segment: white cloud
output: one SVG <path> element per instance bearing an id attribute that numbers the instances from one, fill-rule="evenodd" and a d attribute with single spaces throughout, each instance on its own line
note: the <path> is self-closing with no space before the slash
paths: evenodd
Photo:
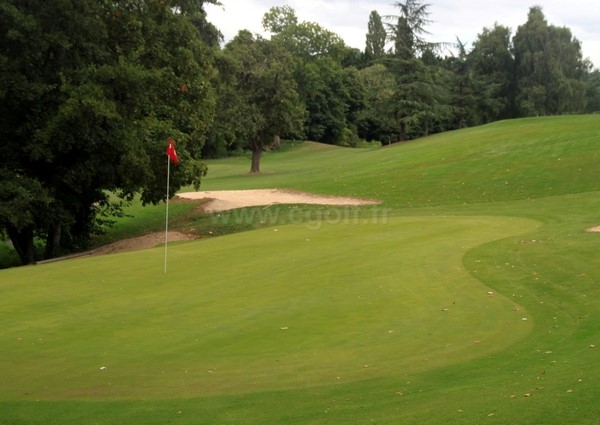
<path id="1" fill-rule="evenodd" d="M 527 2 L 519 0 L 428 0 L 431 23 L 428 28 L 432 41 L 455 42 L 457 37 L 469 47 L 484 27 L 491 28 L 496 23 L 509 27 L 514 35 L 518 27 L 526 22 L 530 6 L 537 5 L 542 7 L 548 23 L 557 26 L 570 28 L 572 33 L 582 44 L 583 55 L 590 58 L 596 66 L 600 67 L 600 10 L 597 0 L 531 0 Z M 219 28 L 227 40 L 233 38 L 240 29 L 247 29 L 255 33 L 263 33 L 261 21 L 263 16 L 271 7 L 288 5 L 295 10 L 299 20 L 316 22 L 323 27 L 340 35 L 348 45 L 363 50 L 370 12 L 376 9 L 381 16 L 397 14 L 398 10 L 392 6 L 392 0 L 291 0 L 287 1 L 267 0 L 221 0 L 223 7 L 207 5 L 208 19 Z"/>

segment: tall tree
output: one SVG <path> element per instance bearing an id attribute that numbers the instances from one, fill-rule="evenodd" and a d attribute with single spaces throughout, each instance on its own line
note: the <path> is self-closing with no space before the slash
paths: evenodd
<path id="1" fill-rule="evenodd" d="M 279 7 L 273 7 L 267 12 L 265 14 L 262 19 L 262 25 L 265 30 L 275 34 L 279 34 L 286 30 L 294 27 L 299 23 L 294 9 L 287 5 Z"/>
<path id="2" fill-rule="evenodd" d="M 344 43 L 340 36 L 326 29 L 314 22 L 298 22 L 294 9 L 288 6 L 273 7 L 264 15 L 262 23 L 265 30 L 272 33 L 274 38 L 284 45 L 287 51 L 295 57 L 305 60 L 328 56 L 333 58 L 340 63 L 348 54 L 349 49 Z"/>
<path id="3" fill-rule="evenodd" d="M 283 49 L 280 43 L 263 39 L 259 36 L 255 37 L 247 31 L 242 31 L 225 47 L 220 65 L 224 86 L 219 97 L 219 115 L 216 130 L 220 137 L 227 137 L 231 141 L 241 141 L 252 153 L 251 173 L 260 173 L 260 162 L 263 152 L 270 147 L 275 136 L 297 135 L 301 133 L 305 110 L 297 92 L 296 82 L 293 77 L 293 60 L 290 54 Z"/>
<path id="4" fill-rule="evenodd" d="M 387 144 L 397 141 L 399 131 L 396 120 L 391 116 L 390 112 L 393 107 L 393 98 L 396 92 L 397 87 L 395 78 L 388 68 L 381 63 L 377 63 L 360 71 L 360 76 L 365 88 L 365 106 L 359 113 L 357 119 L 357 124 L 359 132 L 359 136 L 369 141 L 376 140 L 381 142 Z"/>
<path id="5" fill-rule="evenodd" d="M 468 55 L 468 61 L 476 88 L 475 93 L 477 105 L 474 115 L 474 124 L 481 124 L 501 119 L 505 119 L 517 116 L 514 106 L 515 90 L 515 64 L 511 39 L 511 30 L 507 27 L 495 24 L 493 28 L 484 28 L 473 44 L 473 48 Z"/>
<path id="6" fill-rule="evenodd" d="M 214 110 L 212 91 L 207 77 L 212 73 L 210 49 L 202 39 L 198 23 L 203 21 L 202 1 L 122 0 L 118 2 L 99 2 L 95 0 L 64 0 L 60 2 L 5 0 L 0 5 L 0 137 L 5 144 L 0 169 L 2 180 L 0 187 L 0 226 L 6 230 L 24 264 L 35 261 L 34 239 L 44 239 L 47 257 L 85 246 L 91 233 L 97 230 L 99 213 L 116 210 L 120 204 L 111 202 L 108 191 L 129 199 L 139 191 L 144 202 L 160 202 L 165 196 L 163 177 L 166 172 L 164 150 L 167 136 L 173 136 L 178 142 L 178 149 L 184 160 L 171 179 L 174 188 L 197 181 L 203 172 L 198 155 Z"/>
<path id="7" fill-rule="evenodd" d="M 368 25 L 368 31 L 366 37 L 366 44 L 365 53 L 368 60 L 373 60 L 378 59 L 384 56 L 387 38 L 387 34 L 381 17 L 377 11 L 373 10 L 370 15 Z"/>
<path id="8" fill-rule="evenodd" d="M 476 102 L 475 100 L 477 90 L 468 59 L 468 55 L 465 44 L 461 40 L 457 38 L 456 46 L 459 54 L 455 57 L 448 58 L 444 61 L 446 66 L 451 72 L 452 78 L 449 78 L 450 81 L 449 88 L 452 98 L 451 102 L 453 111 L 452 112 L 455 124 L 454 128 L 462 128 L 471 124 Z"/>
<path id="9" fill-rule="evenodd" d="M 388 33 L 394 47 L 394 54 L 385 60 L 388 68 L 395 77 L 397 86 L 390 112 L 397 121 L 399 129 L 398 139 L 402 141 L 407 139 L 411 130 L 414 136 L 428 134 L 431 128 L 431 123 L 439 118 L 439 114 L 448 114 L 446 86 L 439 84 L 440 74 L 436 64 L 426 63 L 422 60 L 423 53 L 432 56 L 435 44 L 427 42 L 424 37 L 428 32 L 425 28 L 430 21 L 428 9 L 429 5 L 418 0 L 406 0 L 394 4 L 400 11 L 400 15 L 387 18 L 396 24 L 388 23 L 389 29 Z"/>
<path id="10" fill-rule="evenodd" d="M 581 46 L 578 40 L 573 38 L 569 29 L 552 26 L 548 25 L 541 7 L 535 6 L 530 9 L 527 22 L 518 28 L 514 41 L 516 68 L 516 73 L 518 88 L 517 102 L 523 116 L 538 115 L 559 114 L 569 112 L 582 112 L 585 108 L 585 90 L 583 80 L 586 70 L 581 51 Z"/>
<path id="11" fill-rule="evenodd" d="M 600 70 L 596 69 L 588 74 L 586 77 L 586 100 L 587 98 L 586 111 L 588 113 L 600 113 Z"/>
<path id="12" fill-rule="evenodd" d="M 311 140 L 331 144 L 340 144 L 343 138 L 344 130 L 347 126 L 346 117 L 348 106 L 349 94 L 345 85 L 344 71 L 340 65 L 329 57 L 324 57 L 298 64 L 296 75 L 299 87 L 299 93 L 305 104 L 308 114 L 305 125 L 306 136 Z"/>
<path id="13" fill-rule="evenodd" d="M 393 42 L 395 54 L 405 59 L 419 56 L 420 53 L 432 47 L 432 43 L 426 40 L 426 36 L 430 34 L 426 27 L 431 23 L 429 10 L 430 4 L 424 3 L 420 0 L 405 0 L 404 2 L 398 1 L 394 2 L 393 6 L 399 9 L 399 15 L 392 15 L 387 17 L 388 23 L 388 36 Z"/>
<path id="14" fill-rule="evenodd" d="M 349 70 L 345 70 L 343 64 L 361 62 L 355 58 L 355 51 L 347 47 L 338 35 L 312 22 L 298 22 L 293 9 L 286 7 L 274 7 L 265 16 L 263 23 L 266 30 L 273 32 L 272 40 L 294 56 L 294 72 L 299 94 L 308 114 L 304 126 L 304 133 L 309 139 L 326 143 L 343 144 L 355 136 L 356 131 L 350 123 L 358 105 L 363 102 L 359 79 Z"/>

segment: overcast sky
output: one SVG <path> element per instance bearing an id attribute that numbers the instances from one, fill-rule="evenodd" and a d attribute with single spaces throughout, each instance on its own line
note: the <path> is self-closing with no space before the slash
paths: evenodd
<path id="1" fill-rule="evenodd" d="M 569 28 L 574 36 L 582 43 L 583 56 L 591 59 L 596 68 L 600 68 L 600 0 L 428 0 L 431 23 L 428 28 L 430 41 L 445 42 L 455 42 L 457 37 L 469 47 L 484 27 L 491 28 L 497 23 L 509 27 L 514 35 L 518 26 L 526 23 L 529 7 L 536 5 L 542 6 L 548 24 Z M 222 7 L 207 5 L 208 20 L 214 24 L 223 34 L 227 41 L 234 37 L 240 29 L 247 29 L 254 33 L 264 34 L 261 23 L 264 13 L 274 6 L 288 5 L 294 9 L 299 20 L 314 22 L 342 37 L 347 45 L 364 50 L 368 22 L 371 11 L 376 10 L 381 16 L 398 14 L 398 9 L 393 7 L 393 0 L 231 0 L 220 0 Z"/>

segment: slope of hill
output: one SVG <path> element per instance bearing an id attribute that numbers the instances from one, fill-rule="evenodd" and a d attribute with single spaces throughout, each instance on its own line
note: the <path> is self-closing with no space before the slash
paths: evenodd
<path id="1" fill-rule="evenodd" d="M 204 189 L 288 188 L 316 193 L 381 199 L 384 204 L 364 207 L 273 206 L 251 208 L 198 217 L 196 225 L 214 229 L 264 223 L 261 229 L 174 245 L 169 252 L 169 274 L 162 274 L 162 248 L 0 271 L 0 422 L 20 424 L 116 424 L 125 422 L 151 424 L 318 424 L 325 423 L 532 424 L 594 423 L 600 391 L 600 266 L 597 260 L 600 234 L 585 231 L 600 224 L 600 117 L 576 116 L 506 121 L 376 150 L 352 150 L 305 143 L 288 151 L 264 155 L 263 176 L 247 176 L 248 159 L 211 160 Z"/>

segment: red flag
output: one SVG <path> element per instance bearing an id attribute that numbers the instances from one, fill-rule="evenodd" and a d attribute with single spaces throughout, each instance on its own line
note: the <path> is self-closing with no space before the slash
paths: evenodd
<path id="1" fill-rule="evenodd" d="M 176 152 L 173 140 L 169 137 L 168 140 L 168 145 L 166 150 L 166 154 L 169 158 L 174 164 L 178 164 L 179 160 Z"/>

